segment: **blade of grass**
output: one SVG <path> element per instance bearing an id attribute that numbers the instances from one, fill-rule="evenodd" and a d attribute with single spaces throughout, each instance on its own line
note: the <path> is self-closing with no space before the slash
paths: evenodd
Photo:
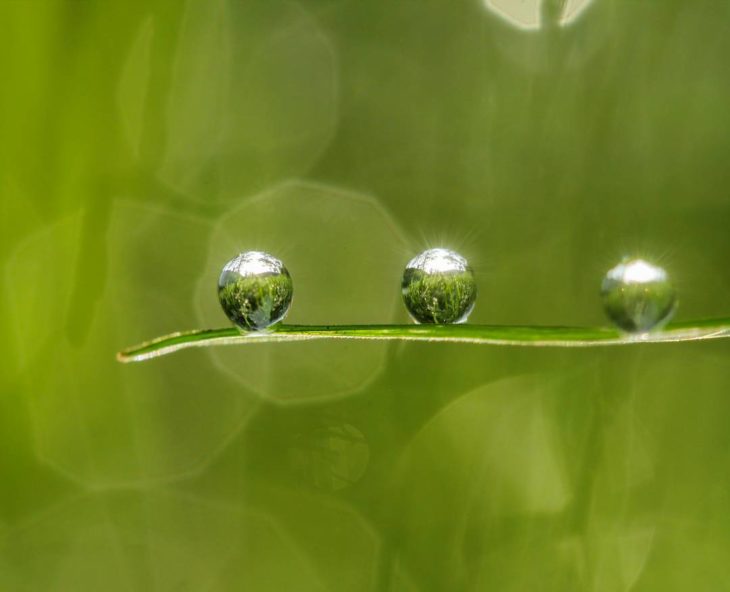
<path id="1" fill-rule="evenodd" d="M 545 347 L 581 347 L 692 341 L 730 337 L 730 317 L 669 324 L 661 331 L 638 335 L 628 335 L 609 328 L 541 326 L 455 325 L 278 325 L 266 331 L 243 333 L 234 327 L 183 332 L 163 336 L 119 352 L 116 358 L 121 362 L 141 361 L 171 353 L 185 348 L 323 339 L 396 340 L 465 343 L 499 345 Z"/>

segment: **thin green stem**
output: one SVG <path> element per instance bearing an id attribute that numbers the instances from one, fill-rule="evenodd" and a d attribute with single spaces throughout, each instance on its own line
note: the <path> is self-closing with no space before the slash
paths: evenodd
<path id="1" fill-rule="evenodd" d="M 243 332 L 234 327 L 193 331 L 170 334 L 127 349 L 117 354 L 117 359 L 121 362 L 142 361 L 187 348 L 320 339 L 396 340 L 544 347 L 583 347 L 705 340 L 730 337 L 730 317 L 668 324 L 663 330 L 639 335 L 628 335 L 609 328 L 542 326 L 511 326 L 462 324 L 458 325 L 291 325 L 281 324 L 260 332 Z"/>

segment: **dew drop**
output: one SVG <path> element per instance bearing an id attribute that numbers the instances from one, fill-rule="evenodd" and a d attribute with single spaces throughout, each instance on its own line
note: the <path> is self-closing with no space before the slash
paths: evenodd
<path id="1" fill-rule="evenodd" d="M 417 323 L 444 324 L 465 322 L 475 304 L 477 289 L 472 269 L 461 255 L 449 249 L 436 248 L 425 251 L 411 260 L 407 265 L 402 280 L 402 296 L 409 313 Z"/>
<path id="2" fill-rule="evenodd" d="M 602 283 L 601 296 L 606 313 L 613 323 L 622 330 L 631 333 L 643 333 L 660 328 L 671 318 L 677 303 L 676 293 L 664 269 L 639 258 L 625 258 L 607 273 Z"/>
<path id="3" fill-rule="evenodd" d="M 221 305 L 225 313 L 232 322 L 240 328 L 247 331 L 264 329 L 282 320 L 289 310 L 293 294 L 293 284 L 290 274 L 281 261 L 269 254 L 258 251 L 248 251 L 240 254 L 224 266 L 218 281 L 218 294 Z"/>

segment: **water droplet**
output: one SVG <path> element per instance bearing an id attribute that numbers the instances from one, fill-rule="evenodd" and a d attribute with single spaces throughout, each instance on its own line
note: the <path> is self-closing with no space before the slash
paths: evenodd
<path id="1" fill-rule="evenodd" d="M 402 279 L 402 293 L 404 302 L 412 318 L 418 323 L 443 324 L 464 322 L 473 309 L 477 293 L 477 288 L 473 273 L 465 258 L 450 249 L 434 248 L 425 251 L 411 260 L 407 265 Z"/>
<path id="2" fill-rule="evenodd" d="M 248 251 L 240 254 L 224 266 L 218 281 L 218 294 L 221 305 L 228 318 L 242 330 L 261 330 L 282 320 L 289 309 L 293 294 L 293 284 L 290 274 L 281 261 L 266 253 L 258 251 Z"/>
<path id="3" fill-rule="evenodd" d="M 671 317 L 676 307 L 676 293 L 665 270 L 639 258 L 626 258 L 608 272 L 602 283 L 601 295 L 606 313 L 613 323 L 625 332 L 642 333 L 662 327 Z"/>

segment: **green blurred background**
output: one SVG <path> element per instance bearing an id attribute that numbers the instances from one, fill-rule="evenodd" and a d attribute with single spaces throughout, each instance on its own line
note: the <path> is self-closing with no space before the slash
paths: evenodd
<path id="1" fill-rule="evenodd" d="M 117 349 L 169 331 L 227 324 L 215 298 L 219 266 L 242 249 L 261 248 L 284 259 L 296 283 L 291 322 L 406 322 L 398 288 L 403 264 L 425 246 L 447 246 L 462 252 L 475 267 L 481 293 L 471 320 L 484 323 L 603 324 L 597 292 L 603 273 L 624 254 L 639 254 L 664 264 L 677 282 L 682 320 L 730 313 L 730 200 L 730 3 L 723 0 L 299 0 L 153 0 L 146 2 L 0 0 L 0 250 L 3 272 L 0 316 L 0 591 L 441 590 L 730 591 L 730 346 L 723 342 L 569 351 L 428 344 L 304 343 L 189 351 L 138 365 L 121 366 L 113 359 Z"/>

